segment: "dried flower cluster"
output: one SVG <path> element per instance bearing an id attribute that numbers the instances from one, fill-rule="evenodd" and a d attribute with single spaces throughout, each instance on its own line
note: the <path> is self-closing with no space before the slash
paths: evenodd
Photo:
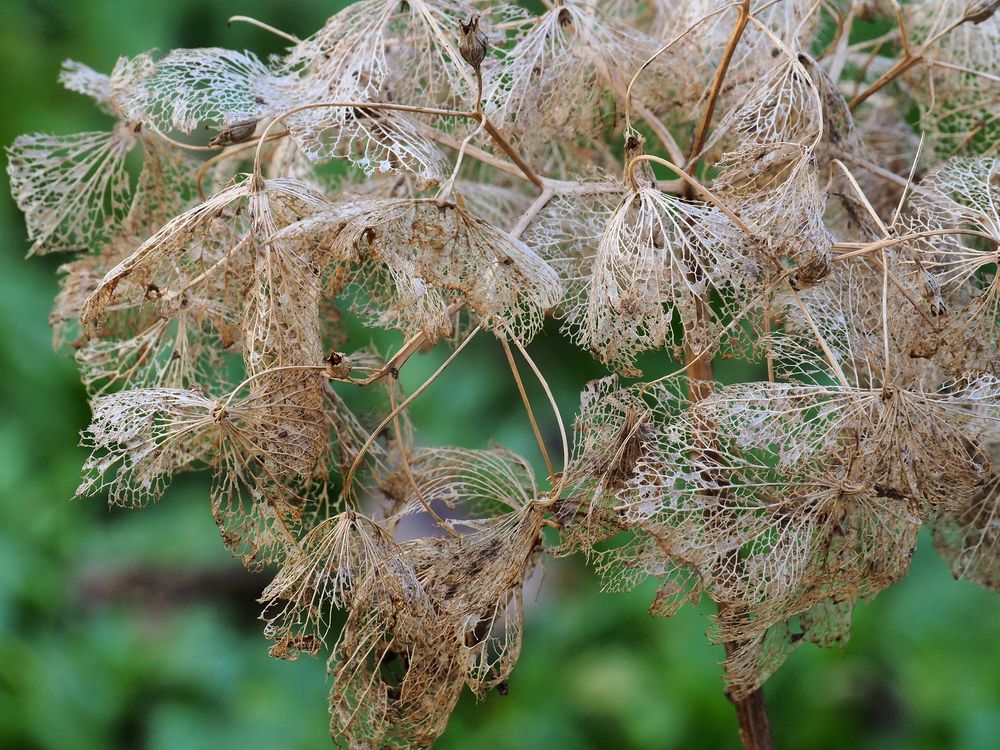
<path id="1" fill-rule="evenodd" d="M 113 120 L 107 132 L 20 136 L 8 150 L 12 191 L 26 218 L 33 253 L 71 251 L 51 319 L 57 346 L 72 348 L 93 402 L 81 494 L 132 507 L 160 499 L 175 472 L 208 468 L 214 475 L 210 503 L 225 544 L 248 565 L 278 567 L 261 601 L 275 657 L 330 651 L 332 733 L 357 748 L 427 746 L 441 733 L 462 690 L 504 692 L 520 648 L 525 580 L 544 554 L 586 553 L 612 589 L 660 578 L 652 613 L 666 615 L 704 594 L 719 605 L 709 635 L 726 646 L 726 677 L 748 747 L 769 747 L 759 688 L 797 643 L 833 644 L 849 637 L 852 606 L 905 576 L 918 530 L 926 523 L 957 576 L 1000 591 L 1000 281 L 1000 4 L 983 0 L 551 1 L 539 17 L 517 6 L 471 0 L 358 0 L 305 40 L 285 34 L 287 53 L 266 59 L 214 47 L 122 58 L 108 76 L 66 61 L 60 81 L 91 98 Z M 491 333 L 505 353 L 549 472 L 540 487 L 526 459 L 502 449 L 427 448 L 416 445 L 405 408 L 427 387 L 402 395 L 395 377 L 411 355 L 441 342 L 454 347 L 439 375 L 480 331 Z M 585 387 L 571 443 L 544 379 L 525 348 L 549 315 L 616 374 Z M 544 386 L 562 434 L 563 464 L 554 467 L 524 389 L 516 353 Z M 407 340 L 392 356 L 350 350 L 341 307 L 374 328 L 402 330 Z M 725 385 L 711 381 L 716 355 L 766 363 L 766 381 Z M 682 371 L 645 381 L 635 362 L 643 351 L 687 361 Z M 384 409 L 373 422 L 352 412 L 351 389 L 379 389 Z M 888 30 L 873 39 L 855 32 L 872 20 Z M 346 625 L 331 636 L 336 610 L 346 611 Z M 125 164 L 140 153 L 138 176 Z"/>

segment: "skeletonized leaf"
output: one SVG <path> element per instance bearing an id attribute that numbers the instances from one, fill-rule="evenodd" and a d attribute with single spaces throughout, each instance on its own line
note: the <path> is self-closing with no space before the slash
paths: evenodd
<path id="1" fill-rule="evenodd" d="M 129 179 L 125 167 L 125 157 L 137 141 L 135 132 L 126 125 L 120 125 L 110 132 L 89 132 L 66 136 L 31 134 L 18 137 L 8 150 L 8 172 L 15 201 L 25 215 L 29 239 L 33 242 L 31 254 L 71 250 L 86 251 L 107 241 L 128 214 L 130 197 Z"/>
<path id="2" fill-rule="evenodd" d="M 397 327 L 409 333 L 423 331 L 434 338 L 451 333 L 452 326 L 449 304 L 459 300 L 476 312 L 483 325 L 498 334 L 528 340 L 539 330 L 545 312 L 559 300 L 559 281 L 554 271 L 522 242 L 470 214 L 461 203 L 442 203 L 430 200 L 383 200 L 352 203 L 293 225 L 276 236 L 281 241 L 294 239 L 315 244 L 334 270 L 331 275 L 334 293 L 345 285 L 357 309 L 384 326 Z"/>

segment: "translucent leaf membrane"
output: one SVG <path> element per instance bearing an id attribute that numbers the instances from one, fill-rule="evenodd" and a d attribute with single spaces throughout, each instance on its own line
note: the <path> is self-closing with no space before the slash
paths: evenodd
<path id="1" fill-rule="evenodd" d="M 396 327 L 411 335 L 421 330 L 432 338 L 449 335 L 453 329 L 451 303 L 460 302 L 474 310 L 483 325 L 498 334 L 528 340 L 540 329 L 545 312 L 559 301 L 560 288 L 557 275 L 527 245 L 472 215 L 461 203 L 443 203 L 431 200 L 377 200 L 348 204 L 296 224 L 281 233 L 280 238 L 313 244 L 330 267 L 329 293 L 346 293 L 355 309 L 381 327 Z"/>
<path id="2" fill-rule="evenodd" d="M 306 87 L 294 77 L 275 73 L 252 53 L 217 48 L 176 49 L 157 61 L 146 55 L 143 74 L 130 81 L 122 99 L 127 119 L 149 123 L 164 131 L 177 130 L 189 134 L 201 125 L 212 125 L 222 129 L 243 123 L 252 123 L 265 116 L 272 116 L 308 100 Z"/>
<path id="3" fill-rule="evenodd" d="M 444 643 L 470 688 L 480 695 L 507 680 L 520 653 L 523 618 L 523 588 L 525 579 L 533 566 L 540 541 L 543 511 L 530 501 L 521 507 L 491 519 L 455 521 L 455 527 L 468 529 L 458 536 L 426 537 L 407 544 L 407 558 L 412 560 L 421 582 L 435 604 Z"/>
<path id="4" fill-rule="evenodd" d="M 993 444 L 991 452 L 993 468 L 989 477 L 972 497 L 965 503 L 951 511 L 937 515 L 931 521 L 935 546 L 949 564 L 955 577 L 971 581 L 991 591 L 1000 592 L 1000 509 L 1000 473 L 998 469 L 998 458 L 997 445 Z"/>
<path id="5" fill-rule="evenodd" d="M 227 546 L 249 566 L 258 566 L 281 559 L 293 539 L 292 532 L 305 501 L 295 487 L 312 472 L 325 447 L 313 424 L 323 422 L 323 411 L 314 412 L 297 397 L 299 389 L 314 389 L 315 374 L 299 374 L 285 382 L 285 388 L 251 389 L 238 400 L 234 394 L 216 401 L 197 391 L 159 388 L 129 390 L 93 399 L 93 422 L 83 435 L 83 443 L 93 451 L 84 466 L 85 476 L 76 495 L 91 495 L 106 490 L 111 504 L 134 508 L 159 499 L 175 472 L 206 464 L 216 469 L 211 498 L 212 510 Z"/>
<path id="6" fill-rule="evenodd" d="M 995 13 L 976 22 L 960 20 L 967 17 L 974 4 L 964 0 L 945 0 L 941 2 L 922 2 L 904 5 L 912 40 L 918 44 L 945 33 L 929 47 L 925 63 L 910 70 L 904 80 L 905 89 L 921 108 L 921 127 L 928 135 L 928 145 L 940 158 L 955 154 L 994 154 L 1000 138 L 1000 118 L 997 113 L 1000 102 L 1000 20 Z"/>
<path id="7" fill-rule="evenodd" d="M 379 480 L 379 489 L 393 504 L 395 517 L 421 512 L 428 507 L 442 507 L 475 517 L 522 508 L 536 496 L 535 480 L 529 464 L 520 456 L 504 449 L 476 450 L 449 447 L 429 448 L 414 449 L 411 455 Z"/>
<path id="8" fill-rule="evenodd" d="M 288 116 L 284 121 L 298 148 L 305 157 L 313 161 L 322 161 L 341 156 L 347 158 L 368 176 L 380 175 L 403 170 L 416 174 L 424 184 L 431 184 L 441 179 L 444 157 L 436 146 L 421 130 L 423 126 L 409 116 L 400 112 L 352 107 L 324 107 L 304 110 Z"/>
<path id="9" fill-rule="evenodd" d="M 109 114 L 115 115 L 112 93 L 112 82 L 110 76 L 98 73 L 89 67 L 79 62 L 67 59 L 63 62 L 58 81 L 68 90 L 82 94 L 91 98 L 104 111 Z"/>
<path id="10" fill-rule="evenodd" d="M 741 311 L 761 273 L 753 260 L 740 254 L 740 245 L 733 241 L 736 230 L 724 215 L 709 205 L 686 201 L 648 187 L 641 187 L 633 194 L 626 195 L 608 221 L 586 280 L 587 290 L 583 305 L 567 310 L 567 324 L 579 343 L 613 366 L 627 369 L 639 353 L 666 347 L 678 352 L 685 343 L 698 353 L 715 347 L 721 317 Z M 724 310 L 716 312 L 701 303 L 712 291 L 719 291 Z"/>
<path id="11" fill-rule="evenodd" d="M 123 124 L 108 132 L 90 132 L 64 136 L 37 134 L 19 136 L 8 150 L 8 170 L 12 193 L 18 206 L 25 214 L 32 254 L 71 250 L 86 251 L 106 241 L 128 214 L 131 190 L 124 159 L 137 141 L 136 134 L 129 126 Z"/>
<path id="12" fill-rule="evenodd" d="M 915 190 L 910 206 L 912 212 L 906 222 L 912 232 L 929 231 L 946 233 L 921 238 L 907 246 L 909 253 L 905 270 L 920 284 L 935 293 L 935 310 L 940 320 L 934 353 L 936 359 L 958 373 L 966 369 L 994 371 L 998 344 L 997 323 L 1000 318 L 1000 289 L 997 285 L 996 269 L 1000 251 L 1000 163 L 995 159 L 958 158 L 944 163 L 928 172 Z M 979 233 L 985 236 L 969 236 L 962 231 Z"/>
<path id="13" fill-rule="evenodd" d="M 402 551 L 391 535 L 374 522 L 352 511 L 346 511 L 325 519 L 306 534 L 297 548 L 262 594 L 261 601 L 266 604 L 262 619 L 267 623 L 264 634 L 275 641 L 271 655 L 293 659 L 303 652 L 315 655 L 327 642 L 334 610 L 350 608 L 358 597 L 369 603 L 374 599 L 383 607 L 392 607 L 394 602 L 403 605 L 422 596 L 421 587 L 412 568 L 402 556 Z"/>
<path id="14" fill-rule="evenodd" d="M 608 18 L 595 3 L 574 0 L 553 7 L 540 17 L 529 31 L 516 42 L 505 59 L 502 74 L 508 82 L 491 103 L 491 117 L 519 148 L 530 154 L 541 152 L 553 141 L 571 141 L 595 135 L 598 126 L 599 100 L 610 84 L 604 78 L 609 74 L 624 82 L 655 48 L 653 40 Z"/>
<path id="15" fill-rule="evenodd" d="M 512 12 L 506 5 L 479 11 L 472 4 L 455 0 L 420 0 L 403 4 L 390 0 L 364 0 L 351 4 L 329 19 L 323 29 L 292 48 L 284 61 L 285 66 L 326 83 L 324 98 L 336 101 L 402 101 L 429 106 L 457 106 L 467 109 L 475 102 L 476 82 L 472 70 L 459 56 L 457 28 L 472 15 L 484 15 L 480 24 L 489 32 L 491 25 L 510 19 Z"/>

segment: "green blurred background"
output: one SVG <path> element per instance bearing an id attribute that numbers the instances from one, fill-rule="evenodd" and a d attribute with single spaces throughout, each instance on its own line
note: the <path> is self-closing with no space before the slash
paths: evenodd
<path id="1" fill-rule="evenodd" d="M 268 657 L 254 601 L 267 578 L 248 575 L 224 551 L 209 513 L 205 479 L 188 475 L 177 481 L 161 504 L 140 512 L 110 511 L 98 501 L 71 501 L 83 456 L 76 440 L 89 415 L 72 360 L 52 353 L 46 315 L 56 290 L 57 257 L 26 259 L 23 220 L 9 197 L 4 173 L 0 203 L 0 748 L 39 749 L 273 750 L 328 747 L 325 664 L 321 661 L 278 662 Z M 689 607 L 669 621 L 647 616 L 653 586 L 628 594 L 604 594 L 581 560 L 551 562 L 529 611 L 522 655 L 507 696 L 493 695 L 479 704 L 466 694 L 439 744 L 439 748 L 737 748 L 736 724 L 720 680 L 721 649 L 705 643 L 704 608 Z M 854 638 L 842 651 L 799 650 L 765 687 L 778 743 L 781 748 L 888 748 L 985 750 L 1000 747 L 1000 598 L 953 579 L 924 535 L 908 579 L 856 611 Z M 223 46 L 275 52 L 275 38 L 246 26 L 226 27 L 228 15 L 251 14 L 298 35 L 307 35 L 342 3 L 311 0 L 4 0 L 0 9 L 0 144 L 27 130 L 67 133 L 104 127 L 107 121 L 84 97 L 64 91 L 55 81 L 63 58 L 75 59 L 108 72 L 119 55 L 184 46 Z M 412 409 L 422 442 L 485 447 L 489 438 L 533 456 L 533 444 L 498 346 L 484 337 Z M 603 371 L 549 330 L 531 347 L 552 382 L 565 414 L 573 414 L 580 385 Z M 440 353 L 416 358 L 403 375 L 411 387 L 435 367 Z M 721 371 L 724 380 L 758 376 L 733 365 Z"/>

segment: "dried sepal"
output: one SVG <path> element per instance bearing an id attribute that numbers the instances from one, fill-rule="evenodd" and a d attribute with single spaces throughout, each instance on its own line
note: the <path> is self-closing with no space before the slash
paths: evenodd
<path id="1" fill-rule="evenodd" d="M 174 473 L 196 466 L 211 465 L 217 470 L 211 498 L 212 509 L 227 545 L 250 566 L 281 559 L 293 537 L 291 530 L 301 514 L 304 499 L 295 487 L 311 473 L 323 452 L 323 410 L 313 410 L 298 397 L 301 392 L 315 387 L 316 373 L 292 373 L 279 385 L 271 382 L 267 389 L 251 388 L 239 399 L 236 393 L 214 400 L 199 392 L 180 389 L 135 389 L 95 398 L 93 422 L 83 435 L 83 444 L 92 450 L 77 495 L 90 495 L 107 490 L 110 503 L 134 508 L 160 498 Z"/>
<path id="2" fill-rule="evenodd" d="M 351 4 L 330 18 L 321 30 L 292 48 L 283 63 L 290 70 L 305 71 L 317 79 L 328 83 L 328 99 L 335 101 L 385 101 L 385 92 L 390 91 L 401 100 L 413 102 L 445 102 L 466 107 L 474 97 L 476 89 L 475 76 L 462 60 L 458 32 L 460 25 L 473 15 L 483 15 L 484 27 L 490 19 L 471 4 L 457 0 L 420 0 L 402 5 L 394 0 L 364 0 Z M 490 12 L 499 18 L 511 16 L 511 11 L 502 6 Z"/>
<path id="3" fill-rule="evenodd" d="M 32 254 L 56 251 L 85 251 L 102 249 L 124 226 L 143 227 L 146 220 L 164 219 L 183 207 L 191 192 L 185 183 L 194 169 L 191 161 L 169 151 L 124 112 L 125 97 L 121 90 L 125 78 L 141 66 L 138 59 L 121 58 L 111 76 L 103 76 L 78 63 L 66 62 L 61 79 L 69 89 L 90 95 L 107 112 L 119 120 L 110 130 L 59 136 L 40 134 L 21 135 L 9 148 L 7 168 L 15 201 L 25 214 Z M 144 167 L 134 192 L 125 165 L 126 157 L 139 144 L 144 154 Z"/>
<path id="4" fill-rule="evenodd" d="M 277 73 L 251 53 L 218 48 L 176 49 L 157 61 L 147 56 L 142 74 L 129 79 L 123 100 L 128 119 L 151 124 L 162 131 L 177 130 L 188 134 L 201 125 L 230 129 L 267 116 L 273 116 L 303 101 L 304 86 L 293 77 Z"/>
<path id="5" fill-rule="evenodd" d="M 252 374 L 277 365 L 318 365 L 323 356 L 319 323 L 319 268 L 313 258 L 299 254 L 300 247 L 269 240 L 278 228 L 329 205 L 323 197 L 295 180 L 265 180 L 259 188 L 249 177 L 234 184 L 172 220 L 108 272 L 81 310 L 81 321 L 92 336 L 99 336 L 111 312 L 125 304 L 140 310 L 154 306 L 160 319 L 168 321 L 180 314 L 198 314 L 212 322 L 221 339 L 231 341 L 229 321 L 242 315 L 243 352 L 248 371 Z M 234 285 L 234 280 L 248 276 L 256 280 L 248 287 Z"/>
<path id="6" fill-rule="evenodd" d="M 564 499 L 556 512 L 562 522 L 563 535 L 561 549 L 565 551 L 588 550 L 596 543 L 612 536 L 626 527 L 613 509 L 618 502 L 618 495 L 632 478 L 638 460 L 647 448 L 651 434 L 649 406 L 635 389 L 620 387 L 617 375 L 587 383 L 581 394 L 580 409 L 574 423 L 574 450 L 570 463 L 563 471 L 565 479 Z"/>
<path id="7" fill-rule="evenodd" d="M 645 185 L 626 195 L 608 221 L 588 276 L 585 303 L 567 313 L 567 322 L 580 344 L 617 367 L 628 368 L 640 352 L 662 348 L 680 349 L 685 343 L 698 353 L 714 348 L 721 327 L 714 313 L 700 301 L 714 290 L 722 292 L 731 313 L 743 308 L 749 290 L 760 274 L 753 260 L 740 254 L 740 245 L 733 241 L 736 230 L 722 213 L 707 204 L 685 201 Z"/>
<path id="8" fill-rule="evenodd" d="M 317 654 L 328 634 L 333 609 L 348 608 L 348 618 L 330 656 L 329 669 L 334 677 L 330 695 L 331 732 L 335 738 L 346 737 L 353 747 L 411 746 L 439 735 L 462 686 L 461 675 L 447 648 L 442 645 L 434 610 L 412 565 L 391 535 L 375 522 L 353 511 L 346 511 L 317 525 L 297 546 L 264 594 L 266 633 L 276 641 L 271 655 L 294 659 L 301 653 Z"/>
<path id="9" fill-rule="evenodd" d="M 8 171 L 15 200 L 25 215 L 32 254 L 63 250 L 87 251 L 107 240 L 110 232 L 124 220 L 129 210 L 130 183 L 125 167 L 125 158 L 137 141 L 134 130 L 123 123 L 111 131 L 80 133 L 68 136 L 34 134 L 19 136 L 8 150 Z"/>
<path id="10" fill-rule="evenodd" d="M 196 392 L 174 389 L 146 389 L 124 391 L 92 400 L 92 423 L 83 434 L 82 444 L 92 451 L 84 466 L 84 480 L 76 491 L 77 497 L 106 491 L 111 504 L 126 507 L 138 507 L 159 499 L 174 473 L 187 468 L 197 461 L 210 461 L 214 453 L 212 434 L 214 426 L 213 409 L 216 401 Z"/>
<path id="11" fill-rule="evenodd" d="M 424 588 L 435 603 L 440 618 L 444 648 L 450 651 L 472 690 L 480 695 L 506 681 L 519 656 L 523 613 L 523 590 L 525 578 L 533 567 L 540 539 L 543 511 L 533 500 L 520 507 L 494 518 L 455 522 L 455 528 L 468 530 L 460 535 L 425 538 L 407 546 L 407 555 L 413 562 Z"/>
<path id="12" fill-rule="evenodd" d="M 959 579 L 969 580 L 989 590 L 996 592 L 1000 591 L 1000 486 L 1000 475 L 996 469 L 997 453 L 995 444 L 991 453 L 994 464 L 991 474 L 978 491 L 961 506 L 936 516 L 931 521 L 935 546 L 951 567 L 954 576 Z"/>
<path id="13" fill-rule="evenodd" d="M 212 512 L 227 547 L 249 567 L 254 568 L 282 560 L 294 545 L 296 531 L 308 502 L 306 494 L 311 489 L 310 482 L 326 452 L 326 420 L 321 401 L 321 375 L 310 370 L 281 371 L 257 380 L 242 399 L 224 402 L 217 412 L 221 444 L 211 494 Z"/>
<path id="14" fill-rule="evenodd" d="M 260 597 L 265 606 L 262 618 L 266 623 L 265 635 L 276 641 L 271 654 L 293 659 L 301 652 L 314 654 L 326 643 L 335 610 L 350 608 L 357 597 L 378 600 L 381 606 L 390 607 L 420 597 L 421 589 L 414 572 L 404 559 L 400 547 L 388 532 L 367 517 L 353 511 L 345 511 L 325 519 L 308 532 Z"/>
<path id="15" fill-rule="evenodd" d="M 727 386 L 684 410 L 674 395 L 651 390 L 650 437 L 637 461 L 628 492 L 617 492 L 619 518 L 650 537 L 622 557 L 603 553 L 597 559 L 621 581 L 656 573 L 680 582 L 679 571 L 697 574 L 696 590 L 702 588 L 723 608 L 716 622 L 718 640 L 739 642 L 762 638 L 768 629 L 831 598 L 841 602 L 872 595 L 904 576 L 921 522 L 974 501 L 990 466 L 979 447 L 994 435 L 998 390 L 993 378 L 983 377 L 966 383 L 953 383 L 932 394 L 898 390 L 886 392 L 763 383 Z M 734 656 L 733 689 L 744 693 L 757 687 L 767 674 L 735 669 L 746 654 Z M 683 597 L 687 588 L 674 582 L 667 590 Z"/>
<path id="16" fill-rule="evenodd" d="M 972 3 L 965 0 L 943 0 L 939 2 L 923 2 L 905 5 L 912 42 L 918 44 L 934 38 L 923 63 L 910 70 L 903 80 L 904 88 L 921 109 L 921 129 L 928 134 L 928 147 L 942 158 L 957 154 L 992 154 L 1000 140 L 1000 119 L 996 115 L 1000 100 L 1000 86 L 996 83 L 1000 72 L 1000 20 L 988 3 Z"/>
<path id="17" fill-rule="evenodd" d="M 609 18 L 594 3 L 571 0 L 551 7 L 511 49 L 497 74 L 498 86 L 489 104 L 491 115 L 515 143 L 529 153 L 540 152 L 554 141 L 596 136 L 601 96 L 611 87 L 605 76 L 612 75 L 616 81 L 626 81 L 656 46 L 652 39 Z"/>
<path id="18" fill-rule="evenodd" d="M 62 63 L 59 81 L 66 89 L 88 96 L 106 112 L 115 115 L 111 77 L 105 74 L 101 74 L 80 62 L 67 59 Z"/>
<path id="19" fill-rule="evenodd" d="M 423 331 L 433 339 L 453 332 L 451 304 L 459 301 L 475 311 L 482 325 L 498 333 L 527 341 L 539 330 L 545 312 L 558 301 L 560 288 L 556 273 L 524 243 L 472 215 L 462 204 L 429 200 L 380 200 L 348 204 L 296 224 L 281 232 L 278 238 L 314 244 L 331 267 L 329 288 L 334 294 L 344 290 L 351 297 L 354 308 L 382 326 L 399 328 L 409 333 Z"/>
<path id="20" fill-rule="evenodd" d="M 395 111 L 359 106 L 355 107 L 324 107 L 305 110 L 289 115 L 284 121 L 300 153 L 312 161 L 324 161 L 336 157 L 345 157 L 368 177 L 403 171 L 415 174 L 425 187 L 439 182 L 444 171 L 444 158 L 437 146 L 425 134 L 423 125 L 406 113 Z"/>
<path id="21" fill-rule="evenodd" d="M 1000 253 L 1000 161 L 994 159 L 956 158 L 940 165 L 928 173 L 917 188 L 911 203 L 912 215 L 907 222 L 911 231 L 933 233 L 908 245 L 907 270 L 916 283 L 935 296 L 933 312 L 940 318 L 937 350 L 941 351 L 937 358 L 956 372 L 971 369 L 993 371 L 999 344 L 996 323 L 1000 310 L 1000 291 L 995 270 Z"/>
<path id="22" fill-rule="evenodd" d="M 407 459 L 379 478 L 379 489 L 393 504 L 394 518 L 418 512 L 434 506 L 474 517 L 480 517 L 523 507 L 537 494 L 534 475 L 528 462 L 516 453 L 500 448 L 473 450 L 454 447 L 430 448 L 415 448 Z"/>

